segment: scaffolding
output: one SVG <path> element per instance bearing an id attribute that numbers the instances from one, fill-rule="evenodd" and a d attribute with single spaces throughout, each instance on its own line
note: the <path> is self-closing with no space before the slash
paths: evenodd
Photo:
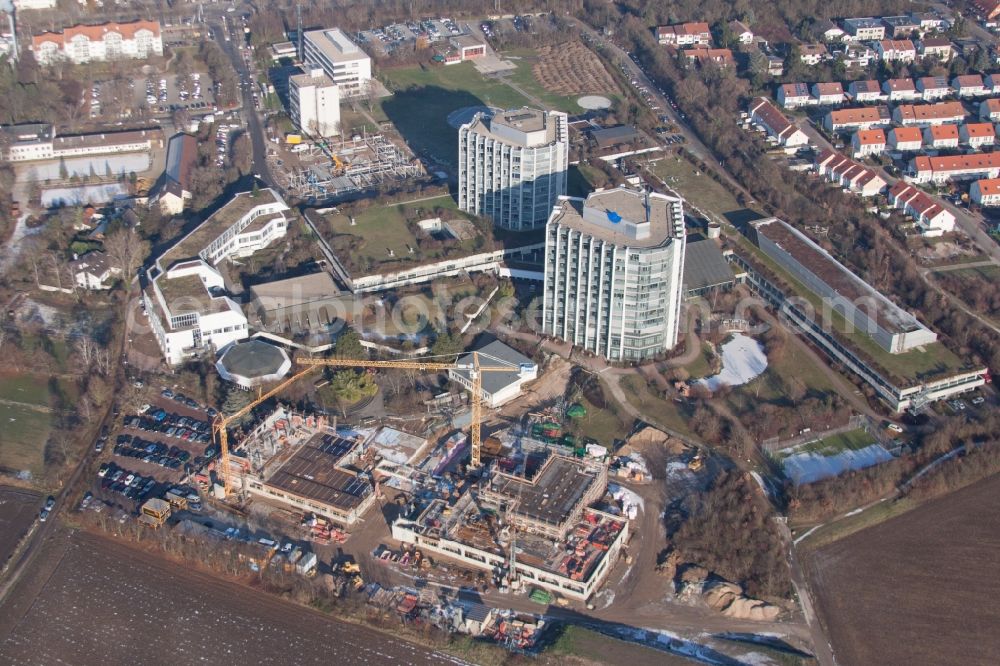
<path id="1" fill-rule="evenodd" d="M 349 139 L 343 137 L 340 141 L 320 142 L 313 143 L 301 156 L 304 162 L 311 158 L 319 158 L 323 162 L 298 168 L 288 174 L 289 187 L 301 196 L 325 199 L 364 189 L 386 181 L 396 181 L 419 176 L 423 171 L 419 161 L 411 158 L 382 134 L 370 134 L 364 132 Z"/>

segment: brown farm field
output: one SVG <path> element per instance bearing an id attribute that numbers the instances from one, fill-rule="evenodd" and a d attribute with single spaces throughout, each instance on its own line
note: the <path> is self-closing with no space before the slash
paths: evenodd
<path id="1" fill-rule="evenodd" d="M 614 95 L 618 93 L 617 85 L 596 54 L 579 42 L 569 42 L 555 46 L 543 46 L 538 51 L 539 58 L 533 66 L 534 77 L 543 88 L 559 95 L 590 94 Z"/>
<path id="2" fill-rule="evenodd" d="M 13 553 L 18 542 L 34 521 L 42 505 L 42 495 L 34 491 L 8 486 L 0 486 L 0 566 L 7 562 Z"/>
<path id="3" fill-rule="evenodd" d="M 840 664 L 929 666 L 942 664 L 993 665 L 1000 663 L 1000 608 L 996 603 L 1000 595 L 1000 474 L 942 498 L 931 501 L 883 523 L 855 533 L 804 555 L 803 560 L 837 659 Z"/>
<path id="4" fill-rule="evenodd" d="M 181 665 L 210 662 L 229 664 L 424 664 L 465 663 L 445 655 L 364 627 L 337 621 L 315 611 L 286 602 L 261 592 L 195 572 L 100 537 L 79 533 L 51 544 L 27 579 L 22 579 L 0 610 L 0 664 L 162 664 Z"/>

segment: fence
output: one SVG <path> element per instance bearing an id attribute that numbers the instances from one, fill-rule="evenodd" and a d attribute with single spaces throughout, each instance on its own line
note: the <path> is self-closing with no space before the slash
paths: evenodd
<path id="1" fill-rule="evenodd" d="M 778 436 L 762 441 L 759 445 L 762 451 L 772 454 L 784 450 L 793 448 L 834 435 L 860 429 L 873 436 L 881 444 L 885 444 L 880 440 L 884 436 L 872 422 L 870 418 L 864 415 L 853 414 L 845 425 L 814 432 L 810 428 L 794 437 L 782 440 Z"/>

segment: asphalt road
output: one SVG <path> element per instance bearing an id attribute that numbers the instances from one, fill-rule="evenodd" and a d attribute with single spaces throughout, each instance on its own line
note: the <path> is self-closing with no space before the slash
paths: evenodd
<path id="1" fill-rule="evenodd" d="M 252 145 L 253 163 L 257 178 L 268 187 L 275 187 L 275 181 L 269 169 L 266 158 L 267 148 L 264 131 L 259 113 L 255 108 L 252 93 L 253 88 L 254 74 L 248 69 L 238 46 L 243 43 L 243 37 L 241 31 L 233 29 L 230 41 L 218 42 L 225 54 L 229 57 L 237 74 L 243 79 L 250 81 L 250 85 L 240 86 L 243 102 L 241 112 L 245 119 Z M 222 17 L 211 22 L 213 28 L 220 36 L 224 32 Z"/>

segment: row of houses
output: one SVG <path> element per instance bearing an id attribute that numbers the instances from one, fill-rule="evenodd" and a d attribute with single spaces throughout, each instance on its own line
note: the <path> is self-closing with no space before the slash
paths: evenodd
<path id="1" fill-rule="evenodd" d="M 936 101 L 951 97 L 963 99 L 1000 95 L 1000 73 L 992 73 L 984 76 L 976 74 L 956 76 L 949 81 L 946 77 L 892 78 L 880 83 L 875 80 L 862 80 L 850 82 L 845 89 L 841 82 L 821 82 L 810 84 L 800 82 L 783 84 L 778 87 L 775 94 L 777 101 L 786 109 L 814 106 L 838 106 L 850 101 L 857 103 L 871 103 L 889 101 Z"/>
<path id="2" fill-rule="evenodd" d="M 825 177 L 830 181 L 862 197 L 873 197 L 886 188 L 886 181 L 873 170 L 857 163 L 845 156 L 828 149 L 824 149 L 817 154 L 814 164 L 818 174 Z"/>
<path id="3" fill-rule="evenodd" d="M 886 105 L 858 107 L 833 110 L 827 113 L 823 121 L 824 128 L 831 133 L 869 129 L 877 127 L 887 128 L 894 124 L 904 127 L 925 127 L 948 124 L 962 123 L 968 114 L 962 103 L 953 101 L 921 105 L 905 104 L 898 105 L 891 113 Z M 984 120 L 989 120 L 989 113 L 986 112 Z"/>
<path id="4" fill-rule="evenodd" d="M 958 181 L 988 179 L 995 179 L 1000 177 L 1000 152 L 945 156 L 917 156 L 909 163 L 907 179 L 911 182 L 919 184 L 924 183 L 942 184 L 951 181 Z"/>
<path id="5" fill-rule="evenodd" d="M 852 153 L 855 158 L 860 158 L 879 155 L 888 150 L 900 152 L 916 152 L 926 148 L 935 150 L 956 149 L 963 145 L 975 150 L 980 150 L 987 146 L 994 146 L 996 138 L 996 128 L 992 122 L 934 125 L 925 128 L 911 127 L 893 128 L 888 134 L 881 128 L 860 130 L 852 136 Z"/>
<path id="6" fill-rule="evenodd" d="M 901 210 L 912 217 L 922 234 L 929 237 L 937 237 L 954 230 L 955 222 L 955 216 L 934 200 L 931 196 L 904 181 L 900 180 L 887 191 L 887 201 L 895 208 Z"/>

